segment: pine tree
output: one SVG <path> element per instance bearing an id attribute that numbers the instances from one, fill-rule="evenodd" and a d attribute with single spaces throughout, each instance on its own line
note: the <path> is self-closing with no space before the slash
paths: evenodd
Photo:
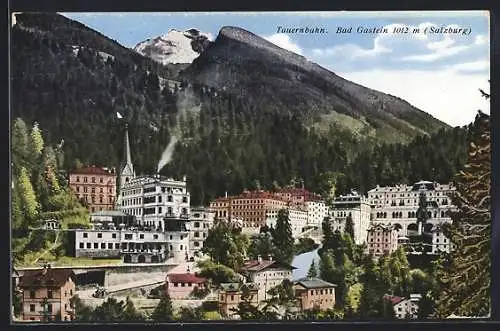
<path id="1" fill-rule="evenodd" d="M 292 233 L 291 226 L 288 214 L 288 210 L 284 209 L 279 210 L 277 219 L 276 223 L 276 227 L 271 230 L 273 244 L 276 249 L 275 253 L 276 259 L 286 262 L 290 262 L 293 257 L 294 243 L 294 239 Z"/>
<path id="2" fill-rule="evenodd" d="M 448 230 L 447 235 L 455 246 L 455 250 L 448 257 L 438 271 L 439 294 L 437 302 L 436 315 L 443 318 L 452 314 L 470 316 L 486 316 L 490 314 L 491 248 L 491 202 L 490 193 L 491 159 L 490 121 L 488 116 L 480 111 L 474 122 L 474 129 L 477 133 L 470 145 L 468 162 L 462 171 L 458 173 L 455 180 L 456 192 L 454 199 L 458 212 L 452 214 L 452 223 Z"/>
<path id="3" fill-rule="evenodd" d="M 41 131 L 39 128 L 38 123 L 35 122 L 33 126 L 30 134 L 29 149 L 29 154 L 32 159 L 37 160 L 41 157 L 44 147 L 44 142 Z"/>
<path id="4" fill-rule="evenodd" d="M 18 174 L 21 167 L 24 166 L 26 167 L 26 162 L 28 154 L 28 143 L 29 145 L 28 130 L 26 124 L 21 118 L 16 118 L 12 126 L 12 138 L 11 142 L 12 160 L 13 170 L 14 174 Z"/>
<path id="5" fill-rule="evenodd" d="M 39 204 L 36 197 L 33 187 L 31 183 L 27 169 L 22 166 L 20 170 L 19 185 L 19 191 L 22 203 L 22 209 L 24 210 L 25 216 L 29 221 L 33 221 L 38 214 L 39 210 Z"/>
<path id="6" fill-rule="evenodd" d="M 140 321 L 144 320 L 144 316 L 136 309 L 133 303 L 128 296 L 126 299 L 126 301 L 123 316 L 123 320 L 126 321 Z"/>
<path id="7" fill-rule="evenodd" d="M 171 299 L 168 293 L 164 293 L 159 303 L 151 315 L 151 319 L 158 322 L 170 322 L 174 320 L 173 310 L 172 303 Z"/>
<path id="8" fill-rule="evenodd" d="M 352 217 L 349 215 L 348 217 L 347 215 L 346 222 L 344 232 L 350 236 L 353 241 L 355 240 L 354 233 L 354 226 Z"/>
<path id="9" fill-rule="evenodd" d="M 310 266 L 308 273 L 307 272 L 307 277 L 313 278 L 318 276 L 318 273 L 314 259 L 313 260 Z"/>
<path id="10" fill-rule="evenodd" d="M 418 208 L 416 213 L 419 232 L 418 235 L 421 235 L 422 231 L 422 229 L 424 226 L 428 218 L 427 201 L 427 200 L 426 196 L 424 192 L 419 193 L 419 201 Z"/>

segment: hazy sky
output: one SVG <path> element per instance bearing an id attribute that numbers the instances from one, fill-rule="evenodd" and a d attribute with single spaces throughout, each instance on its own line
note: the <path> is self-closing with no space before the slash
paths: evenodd
<path id="1" fill-rule="evenodd" d="M 365 86 L 400 97 L 422 110 L 451 125 L 462 125 L 470 123 L 479 109 L 489 113 L 489 103 L 482 98 L 478 88 L 489 90 L 490 49 L 488 12 L 482 11 L 454 12 L 323 12 L 228 13 L 62 13 L 68 17 L 78 21 L 131 48 L 141 41 L 167 33 L 172 28 L 183 30 L 194 28 L 209 34 L 215 39 L 222 26 L 237 26 L 248 30 L 282 47 L 298 53 L 343 77 Z M 328 32 L 323 34 L 289 34 L 277 33 L 278 27 L 314 27 L 323 28 Z M 425 27 L 429 32 L 430 27 L 452 27 L 470 29 L 470 34 L 423 33 Z M 357 27 L 368 28 L 387 28 L 388 33 L 356 33 Z M 408 28 L 409 34 L 392 34 L 394 27 Z M 352 33 L 336 34 L 338 27 L 352 27 Z M 413 33 L 415 28 L 419 28 L 421 33 Z"/>

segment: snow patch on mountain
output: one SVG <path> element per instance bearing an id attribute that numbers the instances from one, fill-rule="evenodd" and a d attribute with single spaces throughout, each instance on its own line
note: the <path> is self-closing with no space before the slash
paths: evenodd
<path id="1" fill-rule="evenodd" d="M 192 63 L 204 50 L 210 43 L 213 38 L 211 34 L 203 33 L 195 29 L 191 29 L 184 31 L 180 31 L 172 28 L 168 33 L 158 37 L 146 40 L 137 44 L 134 49 L 134 50 L 142 55 L 147 56 L 158 62 L 165 64 L 170 63 L 178 64 L 179 63 Z"/>

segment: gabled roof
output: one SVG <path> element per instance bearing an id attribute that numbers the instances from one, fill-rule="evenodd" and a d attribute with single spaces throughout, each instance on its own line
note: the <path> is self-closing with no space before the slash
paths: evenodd
<path id="1" fill-rule="evenodd" d="M 300 285 L 306 288 L 307 289 L 324 288 L 328 288 L 337 287 L 337 285 L 330 283 L 318 278 L 310 277 L 306 277 L 300 279 L 296 281 L 296 284 Z"/>
<path id="2" fill-rule="evenodd" d="M 228 292 L 237 292 L 241 290 L 245 287 L 246 287 L 251 291 L 258 291 L 258 288 L 257 284 L 253 283 L 247 283 L 243 284 L 237 283 L 221 283 L 220 286 L 223 291 Z"/>
<path id="3" fill-rule="evenodd" d="M 70 172 L 73 174 L 87 174 L 92 175 L 90 174 L 98 175 L 102 175 L 115 176 L 115 174 L 111 171 L 101 167 L 92 165 L 94 166 L 91 166 L 83 167 Z"/>
<path id="4" fill-rule="evenodd" d="M 45 269 L 39 270 L 28 270 L 24 271 L 23 275 L 20 279 L 19 285 L 21 288 L 32 287 L 60 287 L 64 285 L 70 278 L 75 278 L 74 272 L 70 269 L 53 269 L 49 267 Z"/>
<path id="5" fill-rule="evenodd" d="M 206 279 L 201 277 L 197 277 L 195 274 L 191 273 L 180 273 L 176 274 L 168 274 L 166 279 L 170 282 L 177 283 L 189 283 L 200 284 L 206 282 Z"/>
<path id="6" fill-rule="evenodd" d="M 291 270 L 297 269 L 297 268 L 289 264 L 273 260 L 252 260 L 245 262 L 245 263 L 242 269 L 244 271 L 252 272 L 256 272 L 261 271 L 270 267 L 280 267 Z"/>
<path id="7" fill-rule="evenodd" d="M 405 298 L 397 296 L 390 295 L 386 294 L 385 296 L 384 294 L 384 299 L 389 301 L 393 305 L 395 305 L 401 302 L 401 301 L 405 300 Z"/>

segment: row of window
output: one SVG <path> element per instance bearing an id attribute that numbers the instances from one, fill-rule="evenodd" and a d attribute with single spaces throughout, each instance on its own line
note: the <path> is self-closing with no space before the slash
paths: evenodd
<path id="1" fill-rule="evenodd" d="M 45 298 L 45 296 L 37 297 L 37 292 L 34 290 L 30 290 L 29 293 L 30 293 L 29 297 L 32 299 L 39 298 Z M 46 298 L 51 299 L 55 296 L 53 294 L 53 290 L 49 289 L 48 288 Z M 71 296 L 73 295 L 73 291 L 71 288 L 69 291 L 69 295 Z M 65 290 L 64 297 L 66 297 L 68 296 L 68 292 L 66 291 Z"/>
<path id="2" fill-rule="evenodd" d="M 114 243 L 99 243 L 92 243 L 88 242 L 86 243 L 83 242 L 79 243 L 79 248 L 82 249 L 106 249 L 113 250 L 111 249 L 119 250 L 121 245 L 121 249 L 126 249 L 132 247 L 126 243 Z M 151 246 L 152 250 L 156 247 L 159 251 L 161 248 L 161 244 L 156 244 L 156 246 L 154 244 L 149 245 L 148 243 L 147 247 Z M 137 244 L 140 245 L 144 245 L 142 244 Z"/>
<path id="3" fill-rule="evenodd" d="M 91 196 L 91 200 L 89 202 L 89 198 L 87 194 L 82 195 L 78 194 L 76 195 L 78 199 L 82 199 L 89 203 L 95 204 L 96 202 L 96 198 L 95 196 Z M 114 196 L 108 196 L 108 200 L 107 204 L 113 204 L 114 200 Z M 99 203 L 102 204 L 107 203 L 105 202 L 105 198 L 102 196 L 100 196 L 99 199 Z"/>
<path id="4" fill-rule="evenodd" d="M 125 239 L 130 240 L 133 238 L 133 234 L 126 234 L 124 235 Z M 103 234 L 104 233 L 97 233 L 97 238 L 102 238 Z M 88 233 L 83 232 L 83 238 L 88 238 Z M 112 233 L 112 238 L 116 239 L 117 237 L 117 233 Z M 158 239 L 158 234 L 153 234 L 153 239 Z M 139 234 L 139 238 L 142 239 L 144 239 L 144 234 Z"/>
<path id="5" fill-rule="evenodd" d="M 440 214 L 441 219 L 447 217 L 449 213 L 446 211 L 442 211 L 439 213 L 436 211 L 432 212 L 428 211 L 427 215 L 429 219 L 432 218 L 438 218 Z M 393 213 L 388 215 L 391 215 L 393 219 L 394 218 L 402 218 L 404 213 L 400 212 L 391 212 Z M 376 218 L 387 218 L 388 214 L 387 212 L 377 212 L 376 214 Z M 415 211 L 411 211 L 407 213 L 407 218 L 416 218 L 417 216 Z"/>
<path id="6" fill-rule="evenodd" d="M 88 181 L 88 177 L 84 176 L 83 179 L 83 183 L 87 183 Z M 96 177 L 91 177 L 91 181 L 92 183 L 96 183 Z M 103 177 L 99 177 L 99 183 L 104 183 L 104 181 Z M 80 176 L 76 176 L 76 182 L 80 182 Z"/>
<path id="7" fill-rule="evenodd" d="M 87 186 L 79 187 L 81 186 L 76 186 L 75 188 L 76 192 L 80 192 L 82 191 L 84 193 L 88 193 L 88 188 Z M 113 188 L 112 187 L 108 188 L 108 194 L 113 194 Z M 91 193 L 96 193 L 96 187 L 91 187 Z M 99 193 L 104 193 L 104 188 L 102 187 L 99 188 Z"/>

